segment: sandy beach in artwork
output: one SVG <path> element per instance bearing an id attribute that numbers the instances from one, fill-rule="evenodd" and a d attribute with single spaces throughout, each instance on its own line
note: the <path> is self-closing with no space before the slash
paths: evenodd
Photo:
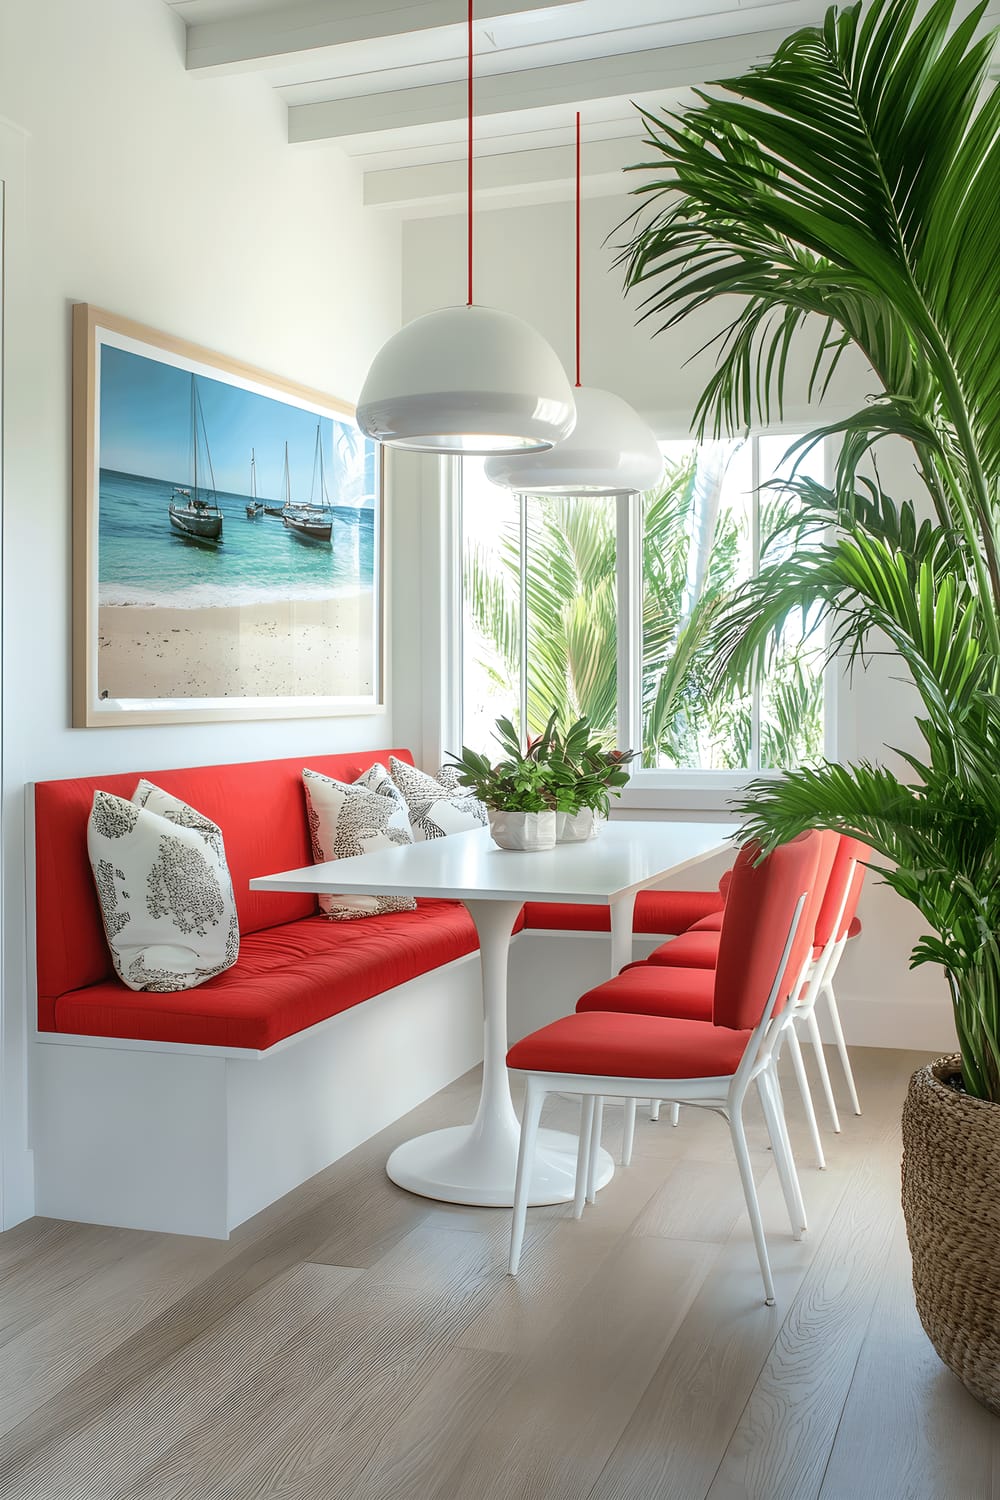
<path id="1" fill-rule="evenodd" d="M 98 686 L 101 697 L 116 699 L 303 696 L 360 696 L 370 694 L 374 677 L 371 591 L 328 597 L 241 605 L 182 608 L 128 604 L 102 605 L 99 610 Z"/>

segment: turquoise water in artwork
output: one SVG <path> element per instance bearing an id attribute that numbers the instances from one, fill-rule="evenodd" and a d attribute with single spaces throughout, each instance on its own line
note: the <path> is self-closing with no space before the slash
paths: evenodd
<path id="1" fill-rule="evenodd" d="M 174 485 L 189 489 L 191 481 L 178 478 L 174 483 L 104 468 L 100 469 L 98 557 L 99 595 L 101 604 L 166 605 L 175 608 L 233 605 L 354 593 L 373 586 L 377 542 L 374 509 L 369 506 L 334 506 L 331 545 L 305 540 L 285 527 L 280 517 L 261 514 L 251 521 L 245 512 L 251 496 L 231 491 L 217 491 L 217 502 L 223 513 L 222 543 L 208 547 L 180 536 L 168 522 L 168 507 Z M 267 497 L 267 504 L 279 505 L 281 501 Z"/>
<path id="2" fill-rule="evenodd" d="M 186 608 L 241 605 L 352 594 L 373 588 L 377 552 L 378 452 L 353 424 L 296 401 L 282 399 L 241 379 L 203 373 L 176 362 L 103 341 L 100 351 L 98 580 L 100 603 Z M 197 474 L 199 498 L 218 504 L 223 513 L 222 540 L 215 546 L 185 537 L 169 524 L 169 505 L 175 488 L 191 491 Z M 294 504 L 332 502 L 332 536 L 328 543 L 307 539 L 284 526 L 281 516 L 246 516 L 253 484 L 259 501 L 278 507 L 287 492 Z"/>

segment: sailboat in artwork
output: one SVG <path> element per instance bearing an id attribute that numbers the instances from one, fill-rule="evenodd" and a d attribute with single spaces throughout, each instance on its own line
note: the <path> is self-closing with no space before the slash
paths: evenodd
<path id="1" fill-rule="evenodd" d="M 250 502 L 246 506 L 247 519 L 255 519 L 264 509 L 263 503 L 257 499 L 256 471 L 255 451 L 252 447 L 250 465 Z"/>
<path id="2" fill-rule="evenodd" d="M 327 544 L 331 542 L 333 516 L 326 485 L 320 423 L 317 422 L 312 483 L 309 503 L 293 505 L 287 497 L 283 513 L 284 525 L 303 540 Z M 317 477 L 319 482 L 319 499 L 317 500 Z M 286 482 L 287 478 L 287 448 L 286 444 Z"/>
<path id="3" fill-rule="evenodd" d="M 191 488 L 173 487 L 168 507 L 169 523 L 176 533 L 187 539 L 206 545 L 214 546 L 222 542 L 223 514 L 217 503 L 216 491 L 202 407 L 195 376 L 192 371 L 190 404 L 193 460 L 193 480 Z M 199 433 L 203 436 L 208 483 L 199 483 Z"/>
<path id="4" fill-rule="evenodd" d="M 269 516 L 282 517 L 290 503 L 290 483 L 289 468 L 288 445 L 286 440 L 284 447 L 284 457 L 282 487 L 284 502 L 280 505 L 264 503 L 264 513 Z"/>
<path id="5" fill-rule="evenodd" d="M 290 504 L 290 477 L 289 468 L 288 445 L 287 440 L 284 445 L 284 455 L 282 485 L 283 503 L 279 505 L 265 503 L 263 508 L 266 516 L 283 517 Z"/>

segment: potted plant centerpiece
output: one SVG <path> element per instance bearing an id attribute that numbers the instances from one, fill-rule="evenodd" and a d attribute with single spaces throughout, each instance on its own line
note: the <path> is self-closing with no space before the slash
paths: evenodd
<path id="1" fill-rule="evenodd" d="M 460 755 L 450 757 L 460 786 L 469 788 L 487 808 L 492 836 L 501 847 L 528 851 L 552 848 L 557 841 L 581 841 L 595 836 L 599 820 L 607 815 L 612 795 L 618 795 L 628 780 L 627 766 L 635 752 L 609 749 L 602 738 L 593 734 L 588 718 L 578 719 L 563 736 L 557 728 L 557 714 L 554 710 L 541 734 L 527 739 L 524 747 L 510 718 L 497 719 L 495 737 L 506 755 L 494 764 L 487 756 L 464 745 Z"/>
<path id="2" fill-rule="evenodd" d="M 551 785 L 557 811 L 557 842 L 581 842 L 596 837 L 602 822 L 607 819 L 612 796 L 618 796 L 629 780 L 628 766 L 637 752 L 619 750 L 608 746 L 605 737 L 594 734 L 588 717 L 579 718 L 563 736 L 554 725 L 554 715 L 549 725 L 548 761 Z"/>
<path id="3" fill-rule="evenodd" d="M 458 771 L 458 784 L 471 790 L 487 809 L 492 838 L 502 848 L 529 851 L 551 849 L 556 844 L 556 813 L 546 761 L 552 722 L 546 732 L 522 748 L 520 738 L 510 719 L 502 717 L 497 720 L 495 736 L 506 755 L 494 764 L 486 755 L 463 746 L 460 756 L 452 756 L 448 762 Z"/>
<path id="4" fill-rule="evenodd" d="M 700 428 L 734 432 L 760 421 L 793 390 L 789 344 L 816 328 L 811 386 L 820 393 L 842 354 L 853 344 L 870 365 L 878 391 L 857 413 L 811 433 L 805 445 L 831 435 L 842 440 L 833 484 L 792 478 L 797 505 L 779 548 L 731 601 L 715 641 L 720 674 L 743 685 L 764 671 L 784 630 L 829 627 L 828 648 L 853 662 L 870 648 L 894 651 L 920 693 L 922 750 L 902 754 L 909 776 L 879 765 L 822 763 L 752 784 L 744 804 L 749 832 L 769 847 L 813 826 L 837 829 L 863 839 L 883 880 L 918 909 L 930 933 L 913 950 L 912 962 L 938 964 L 953 1003 L 960 1051 L 915 1074 L 904 1111 L 903 1197 L 919 1316 L 938 1352 L 977 1398 L 1000 1413 L 1000 481 L 1000 260 L 996 246 L 996 206 L 1000 192 L 1000 98 L 989 77 L 995 34 L 979 35 L 985 7 L 935 0 L 920 14 L 908 0 L 871 0 L 788 36 L 770 62 L 726 83 L 676 115 L 646 116 L 651 177 L 638 189 L 652 209 L 632 221 L 624 254 L 629 284 L 645 291 L 647 312 L 665 329 L 725 297 L 726 323 L 715 371 L 698 404 Z M 921 484 L 901 499 L 884 493 L 876 466 L 861 466 L 873 444 L 887 435 L 910 443 Z"/>

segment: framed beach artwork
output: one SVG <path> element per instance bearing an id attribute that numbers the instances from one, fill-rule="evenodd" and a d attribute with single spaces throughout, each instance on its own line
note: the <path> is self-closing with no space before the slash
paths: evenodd
<path id="1" fill-rule="evenodd" d="M 84 304 L 74 307 L 74 725 L 85 726 L 369 713 L 383 707 L 383 489 L 380 447 L 358 430 L 351 406 Z"/>

